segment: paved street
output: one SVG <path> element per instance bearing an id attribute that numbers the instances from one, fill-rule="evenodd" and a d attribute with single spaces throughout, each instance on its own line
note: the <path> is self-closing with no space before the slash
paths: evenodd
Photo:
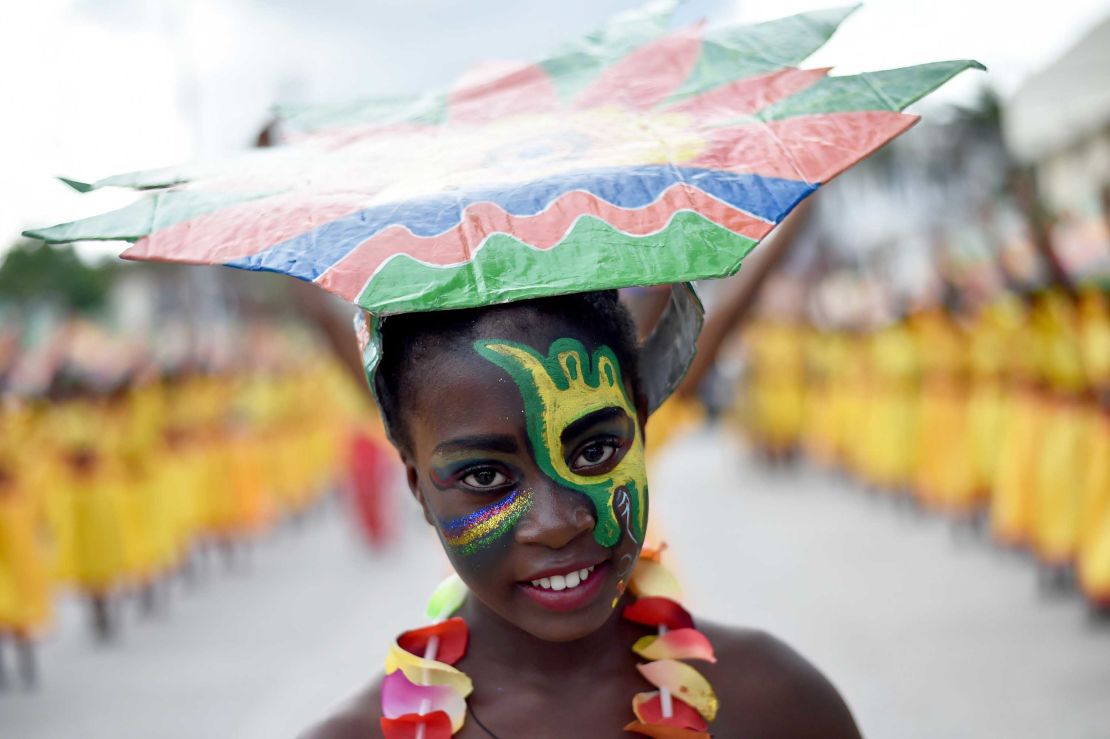
<path id="1" fill-rule="evenodd" d="M 690 608 L 701 616 L 767 628 L 817 663 L 844 692 L 867 736 L 930 739 L 972 737 L 1105 737 L 1110 735 L 1110 628 L 1091 620 L 1080 598 L 1039 593 L 1031 563 L 968 535 L 958 536 L 941 520 L 925 517 L 814 470 L 772 471 L 756 465 L 730 436 L 706 430 L 676 443 L 657 463 L 652 478 L 653 511 L 671 545 L 671 562 L 686 583 Z M 404 506 L 407 523 L 402 547 L 384 557 L 360 552 L 337 510 L 326 511 L 297 529 L 286 527 L 255 547 L 249 562 L 228 573 L 214 561 L 207 576 L 192 588 L 177 586 L 165 616 L 142 620 L 131 607 L 120 641 L 107 646 L 92 645 L 76 604 L 65 603 L 58 626 L 42 650 L 43 685 L 35 694 L 12 690 L 0 696 L 0 736 L 22 739 L 180 739 L 197 737 L 255 739 L 291 736 L 378 670 L 389 637 L 418 620 L 424 598 L 443 571 L 443 561 L 412 506 Z"/>

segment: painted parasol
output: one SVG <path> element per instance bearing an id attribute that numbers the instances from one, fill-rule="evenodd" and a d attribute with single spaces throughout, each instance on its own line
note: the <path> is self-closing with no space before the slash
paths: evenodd
<path id="1" fill-rule="evenodd" d="M 735 272 L 746 254 L 807 195 L 911 126 L 918 118 L 900 111 L 976 61 L 951 61 L 849 76 L 795 67 L 825 42 L 852 9 L 822 10 L 755 25 L 667 30 L 674 2 L 665 1 L 617 16 L 603 29 L 539 62 L 487 65 L 446 92 L 289 112 L 283 121 L 289 143 L 216 162 L 115 176 L 90 184 L 66 181 L 81 190 L 112 186 L 141 189 L 146 195 L 131 206 L 91 218 L 26 233 L 49 242 L 110 239 L 132 241 L 123 258 L 230 266 L 277 272 L 308 280 L 377 315 L 476 306 L 554 294 L 722 277 Z"/>

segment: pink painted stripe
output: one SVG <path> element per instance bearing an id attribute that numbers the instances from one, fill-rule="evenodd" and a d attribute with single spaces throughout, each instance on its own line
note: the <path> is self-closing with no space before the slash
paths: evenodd
<path id="1" fill-rule="evenodd" d="M 653 108 L 668 99 L 686 80 L 696 64 L 702 49 L 701 28 L 697 26 L 667 36 L 641 47 L 604 70 L 592 84 L 580 94 L 575 103 L 576 108 L 583 109 L 615 104 L 640 110 Z"/>
<path id="2" fill-rule="evenodd" d="M 236 204 L 165 228 L 139 240 L 122 254 L 122 258 L 200 264 L 218 264 L 259 253 L 276 244 L 367 207 L 369 197 L 349 194 L 308 194 L 302 191 Z"/>
<path id="3" fill-rule="evenodd" d="M 657 200 L 640 209 L 626 209 L 615 206 L 589 193 L 578 191 L 563 194 L 540 213 L 529 216 L 513 216 L 493 203 L 477 203 L 466 208 L 458 226 L 433 237 L 417 237 L 402 226 L 391 226 L 363 242 L 321 275 L 316 281 L 320 286 L 351 301 L 355 300 L 369 279 L 390 258 L 398 254 L 404 254 L 427 264 L 442 266 L 464 263 L 473 257 L 474 251 L 491 235 L 499 233 L 509 234 L 536 249 L 550 249 L 562 240 L 577 219 L 584 215 L 591 215 L 628 234 L 646 235 L 663 229 L 677 210 L 692 211 L 725 228 L 757 241 L 769 232 L 774 225 L 729 205 L 688 184 L 677 184 L 664 191 Z"/>
<path id="4" fill-rule="evenodd" d="M 702 167 L 806 181 L 810 183 L 825 183 L 915 124 L 919 117 L 890 111 L 860 111 L 799 116 L 782 120 L 749 124 L 716 130 L 707 148 L 699 157 L 683 166 Z"/>
<path id="5" fill-rule="evenodd" d="M 732 82 L 679 102 L 665 109 L 669 112 L 683 112 L 700 119 L 716 120 L 733 116 L 754 114 L 773 103 L 798 93 L 826 76 L 830 68 L 808 69 L 785 68 L 774 72 Z"/>
<path id="6" fill-rule="evenodd" d="M 491 122 L 510 115 L 551 112 L 559 108 L 558 93 L 550 76 L 539 64 L 488 65 L 471 71 L 449 95 L 447 115 L 448 124 L 479 124 Z M 497 70 L 491 74 L 490 69 Z"/>

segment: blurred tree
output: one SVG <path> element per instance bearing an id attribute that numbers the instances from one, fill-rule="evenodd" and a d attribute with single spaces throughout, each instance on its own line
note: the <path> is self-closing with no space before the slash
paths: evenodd
<path id="1" fill-rule="evenodd" d="M 81 261 L 70 246 L 51 246 L 35 241 L 22 241 L 14 245 L 8 252 L 0 268 L 0 303 L 24 304 L 52 299 L 70 309 L 84 312 L 95 311 L 104 305 L 112 282 L 120 266 L 109 261 L 101 265 L 91 266 Z"/>

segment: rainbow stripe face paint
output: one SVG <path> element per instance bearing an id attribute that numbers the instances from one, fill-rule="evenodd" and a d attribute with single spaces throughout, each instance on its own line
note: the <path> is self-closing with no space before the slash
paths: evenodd
<path id="1" fill-rule="evenodd" d="M 465 516 L 440 522 L 441 535 L 446 544 L 459 554 L 467 556 L 487 548 L 513 529 L 517 523 L 531 508 L 534 497 L 530 489 L 514 491 L 499 501 L 481 508 Z"/>
<path id="2" fill-rule="evenodd" d="M 602 546 L 612 547 L 621 539 L 622 530 L 636 543 L 642 542 L 646 521 L 646 472 L 643 441 L 634 406 L 624 387 L 617 358 L 609 347 L 601 346 L 591 355 L 579 340 L 562 337 L 551 344 L 546 358 L 525 344 L 503 340 L 480 340 L 474 344 L 478 353 L 507 372 L 519 388 L 523 399 L 528 434 L 539 466 L 546 475 L 562 486 L 586 495 L 592 503 L 596 514 L 595 538 Z M 635 429 L 631 444 L 618 464 L 602 476 L 586 476 L 572 470 L 564 454 L 562 435 L 571 425 L 593 413 L 613 408 L 623 411 Z"/>

